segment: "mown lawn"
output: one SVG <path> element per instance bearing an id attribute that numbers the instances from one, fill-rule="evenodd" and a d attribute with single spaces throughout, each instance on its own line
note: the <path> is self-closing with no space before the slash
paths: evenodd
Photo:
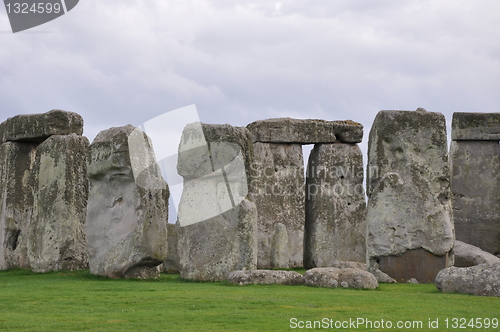
<path id="1" fill-rule="evenodd" d="M 239 286 L 224 283 L 203 283 L 183 281 L 176 275 L 163 275 L 157 280 L 112 280 L 91 275 L 86 271 L 39 274 L 24 270 L 0 271 L 0 330 L 11 331 L 259 331 L 305 330 L 298 328 L 309 321 L 322 321 L 326 328 L 326 320 L 334 328 L 329 330 L 356 331 L 499 331 L 499 328 L 452 328 L 453 318 L 475 318 L 500 319 L 500 298 L 480 297 L 458 294 L 442 294 L 433 285 L 383 284 L 376 290 L 325 289 L 302 286 L 255 285 Z M 335 329 L 335 323 L 353 321 L 367 319 L 386 328 L 369 328 L 362 324 L 341 329 Z M 414 324 L 410 321 L 421 321 L 423 325 L 405 329 L 395 328 L 398 321 Z M 429 320 L 434 321 L 439 318 L 439 329 L 428 328 Z M 445 328 L 445 318 L 449 319 L 449 329 Z M 392 329 L 387 328 L 388 320 L 394 325 Z"/>

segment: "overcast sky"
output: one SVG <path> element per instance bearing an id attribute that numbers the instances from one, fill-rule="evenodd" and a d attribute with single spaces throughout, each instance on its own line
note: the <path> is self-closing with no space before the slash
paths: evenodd
<path id="1" fill-rule="evenodd" d="M 163 113 L 195 103 L 202 122 L 243 126 L 255 120 L 277 117 L 316 118 L 331 120 L 351 119 L 365 125 L 365 144 L 373 118 L 380 109 L 414 110 L 418 107 L 445 114 L 449 123 L 453 112 L 498 112 L 500 103 L 500 2 L 484 0 L 423 1 L 377 0 L 248 1 L 82 0 L 73 10 L 56 20 L 23 32 L 12 34 L 4 6 L 0 8 L 0 121 L 17 114 L 41 113 L 55 108 L 80 113 L 85 118 L 85 133 L 91 140 L 101 130 L 126 124 L 139 125 Z"/>

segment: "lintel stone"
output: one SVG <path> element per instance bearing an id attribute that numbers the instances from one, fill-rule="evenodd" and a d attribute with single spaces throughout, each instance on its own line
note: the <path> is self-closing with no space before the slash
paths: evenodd
<path id="1" fill-rule="evenodd" d="M 472 113 L 456 112 L 453 114 L 452 125 L 452 140 L 456 141 L 463 140 L 477 140 L 496 141 L 500 141 L 500 113 Z"/>

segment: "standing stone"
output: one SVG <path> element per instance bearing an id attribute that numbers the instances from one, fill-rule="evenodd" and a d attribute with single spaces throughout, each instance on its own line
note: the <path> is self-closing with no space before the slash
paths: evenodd
<path id="1" fill-rule="evenodd" d="M 288 235 L 285 224 L 278 223 L 272 240 L 271 251 L 271 268 L 275 269 L 280 268 L 289 268 L 289 246 Z"/>
<path id="2" fill-rule="evenodd" d="M 452 176 L 451 181 L 451 186 L 453 202 L 453 214 L 455 226 L 456 239 L 478 247 L 494 255 L 500 255 L 500 147 L 498 141 L 452 141 L 450 151 L 450 160 Z"/>
<path id="3" fill-rule="evenodd" d="M 30 268 L 27 252 L 27 244 L 29 225 L 33 204 L 33 199 L 31 190 L 28 183 L 30 172 L 35 158 L 36 144 L 27 142 L 6 142 L 0 145 L 0 269 L 23 268 Z"/>
<path id="4" fill-rule="evenodd" d="M 303 161 L 302 147 L 298 144 L 281 144 L 256 142 L 254 145 L 255 161 L 251 168 L 255 171 L 252 181 L 252 190 L 250 194 L 251 200 L 255 202 L 258 210 L 258 268 L 271 268 L 272 238 L 278 223 L 284 224 L 288 233 L 290 267 L 301 267 L 303 263 L 303 241 L 304 235 L 305 201 Z"/>
<path id="5" fill-rule="evenodd" d="M 369 269 L 378 268 L 400 282 L 415 278 L 420 282 L 433 282 L 435 275 L 448 264 L 447 255 L 453 247 L 454 237 L 453 223 L 451 218 L 450 189 L 445 118 L 442 114 L 419 109 L 415 112 L 401 111 L 380 111 L 375 119 L 369 138 L 367 191 L 369 198 L 367 209 L 367 264 Z M 411 268 L 416 265 L 423 267 L 418 269 Z"/>
<path id="6" fill-rule="evenodd" d="M 163 264 L 163 269 L 165 273 L 179 273 L 180 269 L 178 250 L 178 232 L 179 224 L 172 224 L 168 223 L 167 226 L 167 240 L 168 246 L 167 255 L 166 259 Z"/>
<path id="7" fill-rule="evenodd" d="M 87 137 L 73 135 L 56 135 L 50 137 L 37 147 L 33 175 L 30 181 L 33 192 L 33 215 L 29 230 L 28 243 L 28 256 L 32 270 L 36 272 L 44 272 L 58 270 L 69 270 L 84 269 L 88 267 L 85 232 L 86 207 L 88 195 L 88 184 L 86 164 L 89 144 Z"/>
<path id="8" fill-rule="evenodd" d="M 150 278 L 159 276 L 158 266 L 167 258 L 167 227 L 169 190 L 167 185 L 161 176 L 149 138 L 139 129 L 128 125 L 101 131 L 97 136 L 90 147 L 91 154 L 88 166 L 90 185 L 87 220 L 87 232 L 90 272 L 112 278 Z"/>
<path id="9" fill-rule="evenodd" d="M 185 127 L 181 138 L 177 168 L 179 174 L 184 178 L 183 191 L 179 205 L 178 254 L 179 254 L 181 278 L 199 280 L 225 280 L 232 270 L 251 270 L 256 268 L 257 252 L 256 231 L 257 211 L 254 203 L 246 198 L 251 187 L 253 150 L 250 134 L 246 128 L 240 128 L 227 125 L 214 125 L 195 123 Z"/>
<path id="10" fill-rule="evenodd" d="M 333 262 L 339 260 L 364 262 L 366 258 L 365 246 L 366 226 L 366 205 L 363 184 L 363 167 L 362 152 L 356 144 L 335 143 L 337 144 L 316 144 L 309 157 L 308 168 L 306 178 L 306 212 L 304 246 L 304 264 L 305 268 L 324 267 L 331 267 Z"/>

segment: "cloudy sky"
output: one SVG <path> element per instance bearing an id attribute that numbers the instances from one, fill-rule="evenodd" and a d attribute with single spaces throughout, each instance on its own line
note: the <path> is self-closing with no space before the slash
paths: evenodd
<path id="1" fill-rule="evenodd" d="M 58 19 L 24 32 L 12 34 L 4 6 L 0 8 L 0 120 L 22 113 L 39 113 L 58 108 L 79 113 L 85 118 L 85 133 L 91 140 L 101 129 L 128 124 L 139 125 L 156 116 L 195 103 L 202 121 L 243 126 L 255 120 L 286 116 L 299 118 L 352 119 L 365 125 L 365 139 L 377 111 L 384 109 L 414 110 L 418 107 L 445 114 L 449 123 L 453 112 L 498 112 L 500 103 L 500 1 L 434 0 L 377 0 L 250 1 L 82 0 L 73 10 Z"/>

